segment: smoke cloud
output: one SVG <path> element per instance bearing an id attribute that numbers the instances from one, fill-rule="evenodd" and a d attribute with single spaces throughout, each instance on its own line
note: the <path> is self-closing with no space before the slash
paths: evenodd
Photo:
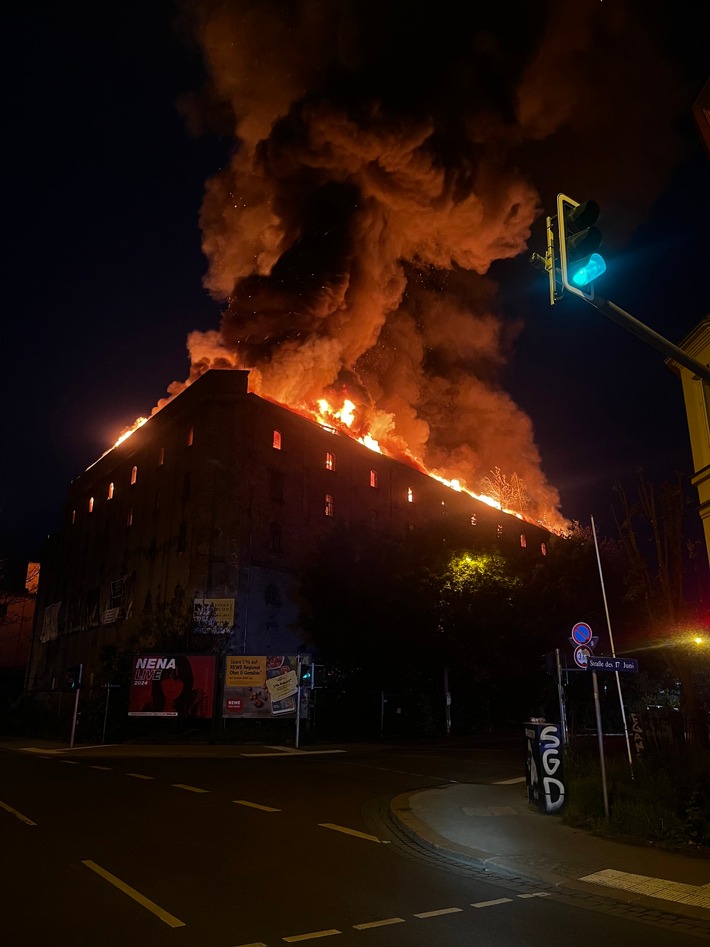
<path id="1" fill-rule="evenodd" d="M 621 3 L 526 3 L 470 4 L 357 0 L 222 0 L 186 4 L 185 16 L 203 54 L 208 77 L 205 88 L 182 104 L 191 126 L 234 141 L 230 161 L 207 182 L 200 222 L 209 268 L 204 285 L 224 305 L 219 331 L 190 335 L 191 378 L 169 388 L 170 398 L 210 367 L 248 368 L 253 391 L 293 407 L 307 408 L 323 395 L 338 407 L 346 396 L 357 404 L 356 434 L 368 430 L 392 456 L 412 457 L 434 473 L 459 480 L 476 493 L 494 468 L 524 481 L 531 504 L 525 515 L 562 527 L 558 491 L 546 481 L 531 420 L 500 387 L 499 379 L 520 328 L 513 315 L 498 312 L 495 285 L 487 274 L 492 264 L 527 252 L 532 226 L 542 212 L 539 191 L 519 165 L 525 146 L 562 132 L 574 135 L 581 102 L 598 124 L 605 111 L 589 92 L 593 68 L 610 44 L 632 36 L 638 56 L 647 57 L 645 40 Z M 605 65 L 614 84 L 623 80 L 620 56 Z M 636 175 L 636 198 L 647 194 Z"/>

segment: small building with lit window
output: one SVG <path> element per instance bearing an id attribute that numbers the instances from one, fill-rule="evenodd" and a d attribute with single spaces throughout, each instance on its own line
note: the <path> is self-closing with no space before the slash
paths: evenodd
<path id="1" fill-rule="evenodd" d="M 168 403 L 147 422 L 77 477 L 69 487 L 59 533 L 50 540 L 42 564 L 29 687 L 54 688 L 68 666 L 83 663 L 86 684 L 99 672 L 102 647 L 130 648 L 145 616 L 158 604 L 182 597 L 196 604 L 215 603 L 230 625 L 229 651 L 259 655 L 305 651 L 298 601 L 299 581 L 320 541 L 336 526 L 355 526 L 405 542 L 414 529 L 448 520 L 474 530 L 477 543 L 514 547 L 529 556 L 544 556 L 547 531 L 451 488 L 414 467 L 375 452 L 348 436 L 249 392 L 247 371 L 209 370 Z"/>

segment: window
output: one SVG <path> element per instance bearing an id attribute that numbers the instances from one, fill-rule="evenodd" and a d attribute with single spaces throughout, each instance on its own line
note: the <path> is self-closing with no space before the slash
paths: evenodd
<path id="1" fill-rule="evenodd" d="M 544 544 L 543 542 L 541 545 L 541 554 L 544 556 L 546 556 L 547 551 L 545 542 Z"/>
<path id="2" fill-rule="evenodd" d="M 71 521 L 72 525 L 74 525 L 76 521 L 76 510 L 73 510 L 72 513 Z"/>
<path id="3" fill-rule="evenodd" d="M 130 507 L 128 512 L 126 525 L 130 528 L 133 524 L 133 507 Z"/>
<path id="4" fill-rule="evenodd" d="M 377 488 L 378 484 L 378 475 L 376 470 L 372 469 L 370 471 L 370 487 Z"/>
<path id="5" fill-rule="evenodd" d="M 112 482 L 108 485 L 107 499 L 110 500 L 113 498 L 114 494 L 114 483 Z"/>
<path id="6" fill-rule="evenodd" d="M 132 486 L 133 485 L 137 482 L 137 466 L 132 467 L 130 482 Z"/>
<path id="7" fill-rule="evenodd" d="M 407 492 L 407 499 L 409 503 L 413 503 L 413 489 L 410 487 L 408 487 Z"/>
<path id="8" fill-rule="evenodd" d="M 186 446 L 192 446 L 194 439 L 194 427 L 190 426 L 187 433 Z"/>
<path id="9" fill-rule="evenodd" d="M 503 534 L 503 527 L 501 524 L 497 524 L 497 536 L 500 538 Z"/>
<path id="10" fill-rule="evenodd" d="M 89 513 L 93 513 L 94 503 L 94 498 L 90 496 L 88 503 L 88 509 Z"/>
<path id="11" fill-rule="evenodd" d="M 281 544 L 281 528 L 280 524 L 272 522 L 269 527 L 269 548 L 271 552 L 279 553 L 282 551 Z"/>
<path id="12" fill-rule="evenodd" d="M 325 466 L 327 470 L 334 471 L 335 469 L 335 454 L 331 452 L 326 452 Z"/>
<path id="13" fill-rule="evenodd" d="M 277 502 L 282 502 L 284 498 L 284 476 L 280 471 L 269 471 L 269 495 L 271 500 Z"/>
<path id="14" fill-rule="evenodd" d="M 520 544 L 522 548 L 526 548 L 527 543 L 525 534 L 520 534 Z"/>
<path id="15" fill-rule="evenodd" d="M 334 505 L 333 496 L 330 494 L 325 494 L 325 508 L 324 512 L 327 517 L 333 517 L 334 513 Z"/>
<path id="16" fill-rule="evenodd" d="M 177 553 L 183 553 L 186 548 L 187 524 L 185 521 L 181 521 L 179 528 L 179 531 L 177 543 Z"/>
<path id="17" fill-rule="evenodd" d="M 477 524 L 477 516 L 478 515 L 474 514 L 471 517 L 470 522 L 471 526 L 476 526 Z"/>
<path id="18" fill-rule="evenodd" d="M 165 450 L 162 446 L 159 452 L 158 462 L 158 466 L 162 466 L 164 464 Z"/>
<path id="19" fill-rule="evenodd" d="M 281 450 L 282 442 L 281 432 L 277 430 L 273 430 L 273 436 L 272 445 L 275 450 Z"/>

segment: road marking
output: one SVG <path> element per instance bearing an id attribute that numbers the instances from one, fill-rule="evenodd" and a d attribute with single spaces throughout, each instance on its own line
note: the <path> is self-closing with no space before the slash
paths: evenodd
<path id="1" fill-rule="evenodd" d="M 109 771 L 113 768 L 111 767 L 103 766 L 99 765 L 90 765 L 89 768 L 93 768 L 99 770 L 105 771 Z"/>
<path id="2" fill-rule="evenodd" d="M 128 772 L 126 775 L 134 778 L 146 780 L 153 780 L 154 778 L 144 774 Z"/>
<path id="3" fill-rule="evenodd" d="M 518 898 L 522 899 L 526 899 L 540 897 L 547 897 L 549 892 L 532 892 L 534 893 L 529 893 L 518 895 Z"/>
<path id="4" fill-rule="evenodd" d="M 710 889 L 709 885 L 699 886 L 666 880 L 649 876 L 635 874 L 610 869 L 606 869 L 583 877 L 580 880 L 632 892 L 652 898 L 698 906 L 705 908 L 710 908 Z"/>
<path id="5" fill-rule="evenodd" d="M 256 942 L 252 943 L 239 945 L 236 946 L 238 947 L 267 947 L 266 943 L 260 942 Z"/>
<path id="6" fill-rule="evenodd" d="M 82 860 L 82 864 L 86 866 L 150 911 L 166 924 L 173 928 L 185 926 L 185 923 L 171 914 L 130 886 L 91 860 Z"/>
<path id="7" fill-rule="evenodd" d="M 506 903 L 511 903 L 513 899 L 507 898 L 502 898 L 498 899 L 479 902 L 470 904 L 473 908 L 483 908 L 491 906 L 494 906 Z"/>
<path id="8" fill-rule="evenodd" d="M 342 932 L 336 929 L 330 929 L 304 934 L 291 936 L 282 938 L 286 943 L 291 943 L 303 941 L 330 936 L 342 933 Z"/>
<path id="9" fill-rule="evenodd" d="M 353 925 L 354 929 L 362 930 L 380 927 L 405 922 L 405 919 L 398 917 L 395 917 L 382 920 L 364 923 L 363 924 Z"/>
<path id="10" fill-rule="evenodd" d="M 462 912 L 463 909 L 456 907 L 437 910 L 415 914 L 414 917 L 423 918 L 435 917 L 445 915 Z"/>
<path id="11" fill-rule="evenodd" d="M 60 762 L 71 765 L 80 765 L 78 761 L 62 759 Z"/>
<path id="12" fill-rule="evenodd" d="M 327 828 L 346 834 L 381 844 L 381 840 L 376 836 L 335 824 L 331 823 L 319 823 L 319 826 Z"/>
<path id="13" fill-rule="evenodd" d="M 510 785 L 522 783 L 526 781 L 526 777 L 517 777 L 509 779 L 496 781 L 491 784 L 495 785 Z"/>
<path id="14" fill-rule="evenodd" d="M 48 756 L 55 755 L 66 751 L 63 749 L 52 749 L 36 747 L 23 747 L 20 751 L 25 752 L 43 754 Z"/>
<path id="15" fill-rule="evenodd" d="M 171 784 L 175 788 L 179 788 L 196 793 L 208 793 L 208 790 L 192 786 L 185 784 Z"/>
<path id="16" fill-rule="evenodd" d="M 269 812 L 279 812 L 283 810 L 252 802 L 245 800 L 233 800 L 233 803 Z"/>
<path id="17" fill-rule="evenodd" d="M 4 802 L 0 801 L 0 807 L 12 814 L 22 821 L 26 824 L 31 826 L 35 826 L 38 824 L 33 821 L 16 810 Z"/>

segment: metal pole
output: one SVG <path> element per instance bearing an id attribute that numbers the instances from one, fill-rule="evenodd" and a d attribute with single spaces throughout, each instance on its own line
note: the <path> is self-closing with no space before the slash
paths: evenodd
<path id="1" fill-rule="evenodd" d="M 105 744 L 105 736 L 106 732 L 108 711 L 111 687 L 109 683 L 106 685 L 106 699 L 104 719 L 103 723 L 102 738 L 102 745 Z"/>
<path id="2" fill-rule="evenodd" d="M 594 698 L 600 759 L 600 766 L 602 782 L 604 809 L 607 821 L 609 817 L 609 810 L 607 784 L 604 754 L 604 747 L 599 695 L 598 682 L 596 672 L 592 671 L 593 688 Z"/>
<path id="3" fill-rule="evenodd" d="M 73 716 L 70 740 L 70 748 L 73 748 L 74 744 L 75 734 L 78 712 L 78 705 L 79 699 L 80 689 L 81 688 L 77 687 L 75 697 Z"/>
<path id="4" fill-rule="evenodd" d="M 300 731 L 300 717 L 301 695 L 301 655 L 299 654 L 297 658 L 297 679 L 296 712 L 295 741 L 295 748 L 299 749 Z"/>
<path id="5" fill-rule="evenodd" d="M 384 732 L 384 723 L 385 703 L 386 703 L 384 691 L 382 689 L 381 694 L 380 721 L 380 740 L 384 739 L 383 738 Z"/>
<path id="6" fill-rule="evenodd" d="M 594 540 L 599 573 L 606 616 L 607 624 L 612 655 L 612 657 L 616 657 L 606 594 L 596 530 L 593 515 L 590 518 Z M 617 669 L 615 673 L 620 706 L 625 736 L 628 758 L 632 780 L 634 777 L 633 762 L 630 743 L 630 739 L 622 693 L 619 673 Z"/>
<path id="7" fill-rule="evenodd" d="M 444 667 L 444 685 L 445 707 L 445 723 L 446 735 L 448 738 L 451 734 L 451 715 L 450 704 L 449 681 L 449 671 L 448 667 Z"/>
<path id="8" fill-rule="evenodd" d="M 559 647 L 555 649 L 558 686 L 558 695 L 560 711 L 560 722 L 564 746 L 568 747 L 569 743 L 568 734 L 565 703 L 561 672 L 560 652 Z"/>

